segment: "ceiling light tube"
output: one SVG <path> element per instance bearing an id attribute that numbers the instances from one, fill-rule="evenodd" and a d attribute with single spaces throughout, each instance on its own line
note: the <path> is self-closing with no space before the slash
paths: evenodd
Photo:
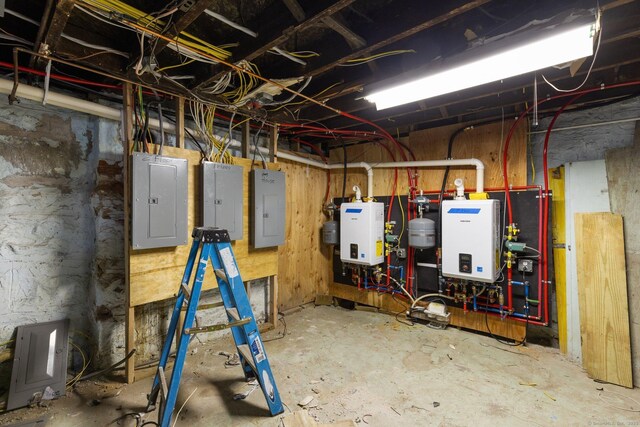
<path id="1" fill-rule="evenodd" d="M 593 40 L 596 24 L 590 23 L 531 42 L 495 53 L 459 66 L 375 92 L 364 98 L 375 103 L 377 111 L 408 103 L 422 100 L 523 74 L 593 55 Z"/>

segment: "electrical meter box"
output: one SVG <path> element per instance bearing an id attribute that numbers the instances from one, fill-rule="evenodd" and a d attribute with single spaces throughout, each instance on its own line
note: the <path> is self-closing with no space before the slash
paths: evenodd
<path id="1" fill-rule="evenodd" d="M 442 272 L 443 276 L 492 283 L 496 281 L 499 273 L 500 252 L 500 208 L 498 200 L 452 200 L 442 202 Z"/>
<path id="2" fill-rule="evenodd" d="M 188 193 L 187 160 L 142 153 L 134 153 L 131 160 L 132 166 L 132 205 L 131 244 L 133 249 L 142 249 L 185 245 L 187 241 L 187 214 L 188 204 L 187 197 Z"/>
<path id="3" fill-rule="evenodd" d="M 254 248 L 259 248 L 277 246 L 284 243 L 285 221 L 286 214 L 285 183 L 285 175 L 283 172 L 264 169 L 256 169 L 251 171 L 251 181 L 252 185 L 251 198 L 251 202 L 253 213 L 251 216 L 251 242 Z"/>
<path id="4" fill-rule="evenodd" d="M 378 265 L 384 261 L 384 204 L 375 202 L 359 202 L 354 203 L 342 203 L 340 210 L 340 257 L 343 262 L 364 265 Z"/>
<path id="5" fill-rule="evenodd" d="M 241 240 L 243 236 L 243 167 L 211 162 L 203 162 L 201 167 L 202 189 L 202 227 L 215 227 L 227 230 L 231 240 Z"/>

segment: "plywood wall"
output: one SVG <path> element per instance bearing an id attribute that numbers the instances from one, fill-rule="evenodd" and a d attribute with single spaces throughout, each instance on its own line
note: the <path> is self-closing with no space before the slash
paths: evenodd
<path id="1" fill-rule="evenodd" d="M 514 121 L 507 121 L 503 124 L 498 123 L 477 127 L 464 132 L 457 137 L 453 147 L 452 158 L 460 159 L 473 157 L 481 160 L 485 165 L 485 188 L 503 187 L 502 166 L 502 154 L 503 138 Z M 447 158 L 447 148 L 450 136 L 462 125 L 453 125 L 445 127 L 420 131 L 412 133 L 406 141 L 415 154 L 417 160 L 439 160 Z M 526 184 L 527 170 L 527 145 L 526 124 L 519 125 L 511 140 L 508 161 L 509 184 L 516 186 Z M 347 161 L 352 162 L 364 161 L 370 163 L 392 161 L 382 147 L 370 144 L 363 144 L 347 148 Z M 426 191 L 439 191 L 444 174 L 444 168 L 424 168 L 419 171 L 418 183 L 420 188 Z M 391 195 L 394 171 L 390 169 L 374 170 L 374 195 Z M 452 189 L 455 178 L 463 178 L 467 189 L 475 187 L 475 169 L 471 167 L 451 168 L 447 182 L 447 188 Z M 349 170 L 347 181 L 347 196 L 352 194 L 352 186 L 358 184 L 366 193 L 366 174 L 359 170 Z M 342 191 L 342 170 L 334 170 L 333 187 L 335 195 L 340 196 Z M 406 170 L 399 170 L 398 188 L 403 195 L 408 191 Z M 343 160 L 342 149 L 333 149 L 331 155 L 332 161 L 338 162 Z"/>
<path id="2" fill-rule="evenodd" d="M 286 175 L 287 199 L 287 215 L 285 244 L 278 249 L 278 301 L 280 309 L 291 308 L 314 300 L 317 293 L 325 293 L 331 279 L 330 262 L 330 248 L 322 243 L 321 227 L 325 219 L 322 210 L 326 187 L 327 171 L 286 161 L 279 161 L 278 165 Z"/>
<path id="3" fill-rule="evenodd" d="M 162 155 L 188 159 L 188 223 L 189 237 L 187 245 L 173 247 L 142 250 L 131 250 L 130 255 L 130 306 L 136 306 L 173 297 L 177 292 L 185 267 L 191 244 L 191 230 L 195 227 L 201 225 L 200 217 L 200 153 L 196 151 L 170 147 L 165 147 Z M 243 216 L 244 238 L 233 243 L 233 248 L 243 280 L 247 281 L 277 274 L 278 248 L 253 249 L 249 242 L 250 229 L 249 222 L 249 172 L 252 160 L 236 158 L 234 163 L 244 167 L 244 207 Z M 204 289 L 218 287 L 213 274 L 206 274 Z M 276 169 L 280 166 L 275 164 L 268 164 L 269 169 Z"/>

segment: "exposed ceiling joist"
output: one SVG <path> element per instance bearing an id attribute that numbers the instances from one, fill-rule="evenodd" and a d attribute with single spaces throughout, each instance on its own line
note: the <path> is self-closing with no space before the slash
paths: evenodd
<path id="1" fill-rule="evenodd" d="M 328 27 L 342 36 L 350 47 L 352 49 L 359 49 L 365 47 L 367 44 L 366 40 L 354 32 L 339 18 L 339 14 L 334 15 L 323 19 L 323 23 Z"/>
<path id="2" fill-rule="evenodd" d="M 339 0 L 330 6 L 295 26 L 290 27 L 282 31 L 279 36 L 271 40 L 243 55 L 233 58 L 233 62 L 236 63 L 242 60 L 250 61 L 264 54 L 273 48 L 283 44 L 293 35 L 321 22 L 324 18 L 328 17 L 351 5 L 356 0 Z M 198 84 L 196 88 L 201 88 L 210 84 L 220 79 L 227 70 L 217 73 L 204 81 Z"/>
<path id="3" fill-rule="evenodd" d="M 168 37 L 172 39 L 188 28 L 204 11 L 212 6 L 216 3 L 216 0 L 198 0 L 193 6 L 178 19 L 176 23 L 168 28 L 164 34 Z M 159 39 L 154 50 L 154 54 L 159 54 L 167 45 L 169 42 L 163 39 Z"/>
<path id="4" fill-rule="evenodd" d="M 65 27 L 77 0 L 59 0 L 56 5 L 53 17 L 50 22 L 50 24 L 41 46 L 35 46 L 35 49 L 42 52 L 51 52 L 55 53 Z"/>

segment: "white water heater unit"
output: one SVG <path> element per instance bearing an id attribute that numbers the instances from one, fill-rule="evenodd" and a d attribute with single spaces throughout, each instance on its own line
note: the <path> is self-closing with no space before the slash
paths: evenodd
<path id="1" fill-rule="evenodd" d="M 442 272 L 444 276 L 492 283 L 496 281 L 499 273 L 500 252 L 500 206 L 498 200 L 451 200 L 442 202 Z"/>
<path id="2" fill-rule="evenodd" d="M 343 262 L 355 264 L 370 265 L 376 265 L 384 262 L 384 204 L 375 202 L 357 202 L 355 203 L 342 203 L 340 210 L 340 257 Z"/>

